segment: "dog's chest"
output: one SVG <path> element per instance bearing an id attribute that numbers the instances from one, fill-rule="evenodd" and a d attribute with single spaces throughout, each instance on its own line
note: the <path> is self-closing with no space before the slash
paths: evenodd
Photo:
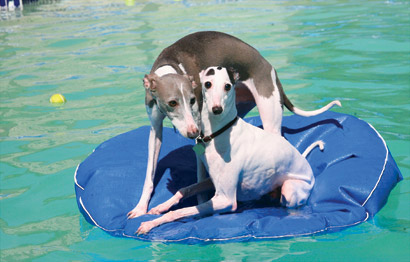
<path id="1" fill-rule="evenodd" d="M 202 161 L 205 165 L 209 173 L 212 174 L 215 172 L 226 172 L 227 167 L 231 161 L 230 147 L 229 143 L 219 144 L 217 148 L 214 143 L 212 142 L 207 145 L 203 145 L 204 153 L 200 154 L 199 156 Z"/>
<path id="2" fill-rule="evenodd" d="M 282 181 L 286 174 L 285 170 L 289 167 L 289 163 L 293 157 L 292 150 L 286 150 L 286 144 L 282 138 L 278 138 L 256 127 L 243 123 L 239 120 L 238 125 L 233 128 L 229 135 L 224 138 L 213 141 L 207 145 L 205 153 L 201 157 L 212 179 L 237 181 L 237 184 L 231 186 L 237 186 L 237 196 L 238 200 L 243 201 L 258 199 L 262 196 L 270 192 L 284 181 Z"/>

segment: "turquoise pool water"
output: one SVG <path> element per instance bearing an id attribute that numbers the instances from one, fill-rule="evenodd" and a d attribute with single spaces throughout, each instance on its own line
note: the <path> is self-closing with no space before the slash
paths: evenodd
<path id="1" fill-rule="evenodd" d="M 1 261 L 143 261 L 147 260 L 270 261 L 409 261 L 410 257 L 410 41 L 409 1 L 350 1 L 346 0 L 314 1 L 119 1 L 81 1 L 77 0 L 41 1 L 37 4 L 26 4 L 23 11 L 0 12 L 0 109 L 0 159 L 0 241 Z M 223 244 L 193 245 L 150 243 L 112 237 L 87 223 L 79 213 L 75 200 L 73 177 L 76 167 L 98 144 L 116 135 L 149 123 L 144 106 L 144 94 L 141 80 L 161 50 L 186 34 L 201 30 L 219 30 L 235 35 L 257 48 L 277 69 L 287 94 L 295 105 L 305 109 L 315 109 L 333 99 L 340 99 L 344 106 L 336 111 L 354 115 L 371 123 L 383 135 L 405 178 L 392 192 L 386 205 L 374 218 L 362 224 L 337 233 L 273 241 Z M 48 101 L 53 93 L 63 93 L 68 102 L 61 106 L 53 106 Z"/>

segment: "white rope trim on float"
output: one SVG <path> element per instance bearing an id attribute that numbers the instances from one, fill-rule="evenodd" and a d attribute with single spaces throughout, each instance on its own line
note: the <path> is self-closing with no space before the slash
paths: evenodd
<path id="1" fill-rule="evenodd" d="M 74 181 L 77 186 L 84 191 L 85 190 L 84 187 L 79 184 L 77 180 L 77 174 L 79 167 L 81 164 L 82 163 L 78 164 L 76 170 L 74 174 Z M 95 152 L 95 149 L 93 149 L 92 153 L 90 155 Z"/>
<path id="2" fill-rule="evenodd" d="M 74 175 L 74 181 L 77 186 L 84 191 L 85 190 L 84 187 L 83 187 L 78 183 L 77 179 L 76 175 L 77 177 L 77 172 L 79 168 L 80 164 L 79 165 L 78 164 L 75 172 Z"/>
<path id="3" fill-rule="evenodd" d="M 253 238 L 258 239 L 267 239 L 269 238 L 274 239 L 281 238 L 292 237 L 305 236 L 312 235 L 327 231 L 331 229 L 336 228 L 350 227 L 364 222 L 368 220 L 369 216 L 369 214 L 370 213 L 366 212 L 366 216 L 364 220 L 358 221 L 354 223 L 346 225 L 334 226 L 330 226 L 323 228 L 323 229 L 312 232 L 296 234 L 292 234 L 279 236 L 269 237 L 258 237 L 256 236 Z"/>
<path id="4" fill-rule="evenodd" d="M 187 237 L 180 239 L 171 240 L 165 239 L 151 239 L 135 236 L 131 236 L 124 233 L 122 235 L 125 237 L 154 242 L 179 242 L 189 240 L 189 239 L 202 241 L 206 242 L 217 241 L 225 241 L 239 239 L 243 238 L 264 239 L 275 239 L 295 237 L 299 237 L 312 235 L 327 231 L 334 228 L 338 228 L 349 227 L 354 226 L 367 221 L 370 216 L 368 212 L 366 212 L 366 216 L 363 220 L 350 224 L 346 225 L 334 226 L 329 226 L 325 228 L 312 232 L 303 233 L 297 234 L 293 234 L 274 236 L 255 236 L 250 234 L 246 235 L 229 238 L 207 238 L 191 237 Z"/>
<path id="5" fill-rule="evenodd" d="M 89 217 L 97 227 L 98 227 L 105 231 L 114 232 L 118 230 L 114 229 L 116 230 L 110 230 L 103 227 L 98 224 L 94 219 L 89 212 L 85 207 L 81 197 L 80 196 L 79 201 L 82 207 Z"/>
<path id="6" fill-rule="evenodd" d="M 389 151 L 386 143 L 382 136 L 379 133 L 371 124 L 366 122 L 375 132 L 381 140 L 383 142 L 386 152 L 386 154 L 384 164 L 382 170 L 376 183 L 374 187 L 366 199 L 361 206 L 367 205 L 366 204 L 371 197 L 378 186 L 384 173 L 387 163 L 388 159 Z"/>
<path id="7" fill-rule="evenodd" d="M 215 241 L 224 241 L 237 239 L 246 238 L 250 238 L 254 237 L 252 235 L 248 235 L 240 236 L 229 238 L 219 238 L 221 239 L 215 238 L 205 238 L 193 237 L 191 236 L 179 239 L 172 240 L 166 239 L 149 239 L 141 237 L 128 235 L 124 233 L 123 232 L 123 236 L 130 238 L 142 240 L 148 240 L 152 242 L 179 242 L 189 240 L 189 239 L 202 241 L 206 242 Z"/>

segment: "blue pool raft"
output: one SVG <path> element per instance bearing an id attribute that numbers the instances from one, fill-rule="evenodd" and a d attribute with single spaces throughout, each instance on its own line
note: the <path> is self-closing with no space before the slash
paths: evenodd
<path id="1" fill-rule="evenodd" d="M 103 143 L 83 162 L 78 166 L 75 176 L 75 189 L 78 206 L 87 221 L 114 236 L 153 241 L 186 243 L 227 242 L 287 238 L 337 231 L 363 222 L 374 216 L 386 203 L 389 193 L 402 178 L 401 174 L 382 137 L 371 125 L 352 116 L 333 112 L 327 112 L 318 116 L 306 118 L 294 115 L 283 118 L 282 134 L 302 153 L 313 141 L 322 140 L 326 143 L 323 153 L 316 148 L 307 157 L 316 177 L 316 182 L 307 204 L 299 209 L 288 209 L 277 206 L 268 199 L 244 203 L 240 203 L 237 211 L 233 213 L 218 214 L 200 218 L 188 218 L 161 225 L 145 235 L 135 235 L 141 222 L 154 219 L 158 215 L 146 215 L 127 221 L 127 213 L 138 203 L 144 182 L 147 158 L 149 127 L 145 126 L 117 136 Z M 180 188 L 196 182 L 196 167 L 195 154 L 192 149 L 193 141 L 182 137 L 172 129 L 164 128 L 163 142 L 155 179 L 155 188 L 150 205 L 150 209 L 170 198 Z M 178 204 L 177 208 L 196 205 L 196 197 L 191 197 Z M 251 124 L 261 126 L 260 117 L 246 119 Z"/>

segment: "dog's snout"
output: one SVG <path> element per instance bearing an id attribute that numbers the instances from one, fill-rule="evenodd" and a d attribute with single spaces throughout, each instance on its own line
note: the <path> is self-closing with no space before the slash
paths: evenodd
<path id="1" fill-rule="evenodd" d="M 223 111 L 222 107 L 220 106 L 215 106 L 213 107 L 212 108 L 212 112 L 216 115 L 218 115 L 222 113 Z"/>
<path id="2" fill-rule="evenodd" d="M 197 127 L 193 126 L 189 128 L 187 132 L 188 139 L 189 138 L 195 138 L 199 136 L 199 129 Z"/>

